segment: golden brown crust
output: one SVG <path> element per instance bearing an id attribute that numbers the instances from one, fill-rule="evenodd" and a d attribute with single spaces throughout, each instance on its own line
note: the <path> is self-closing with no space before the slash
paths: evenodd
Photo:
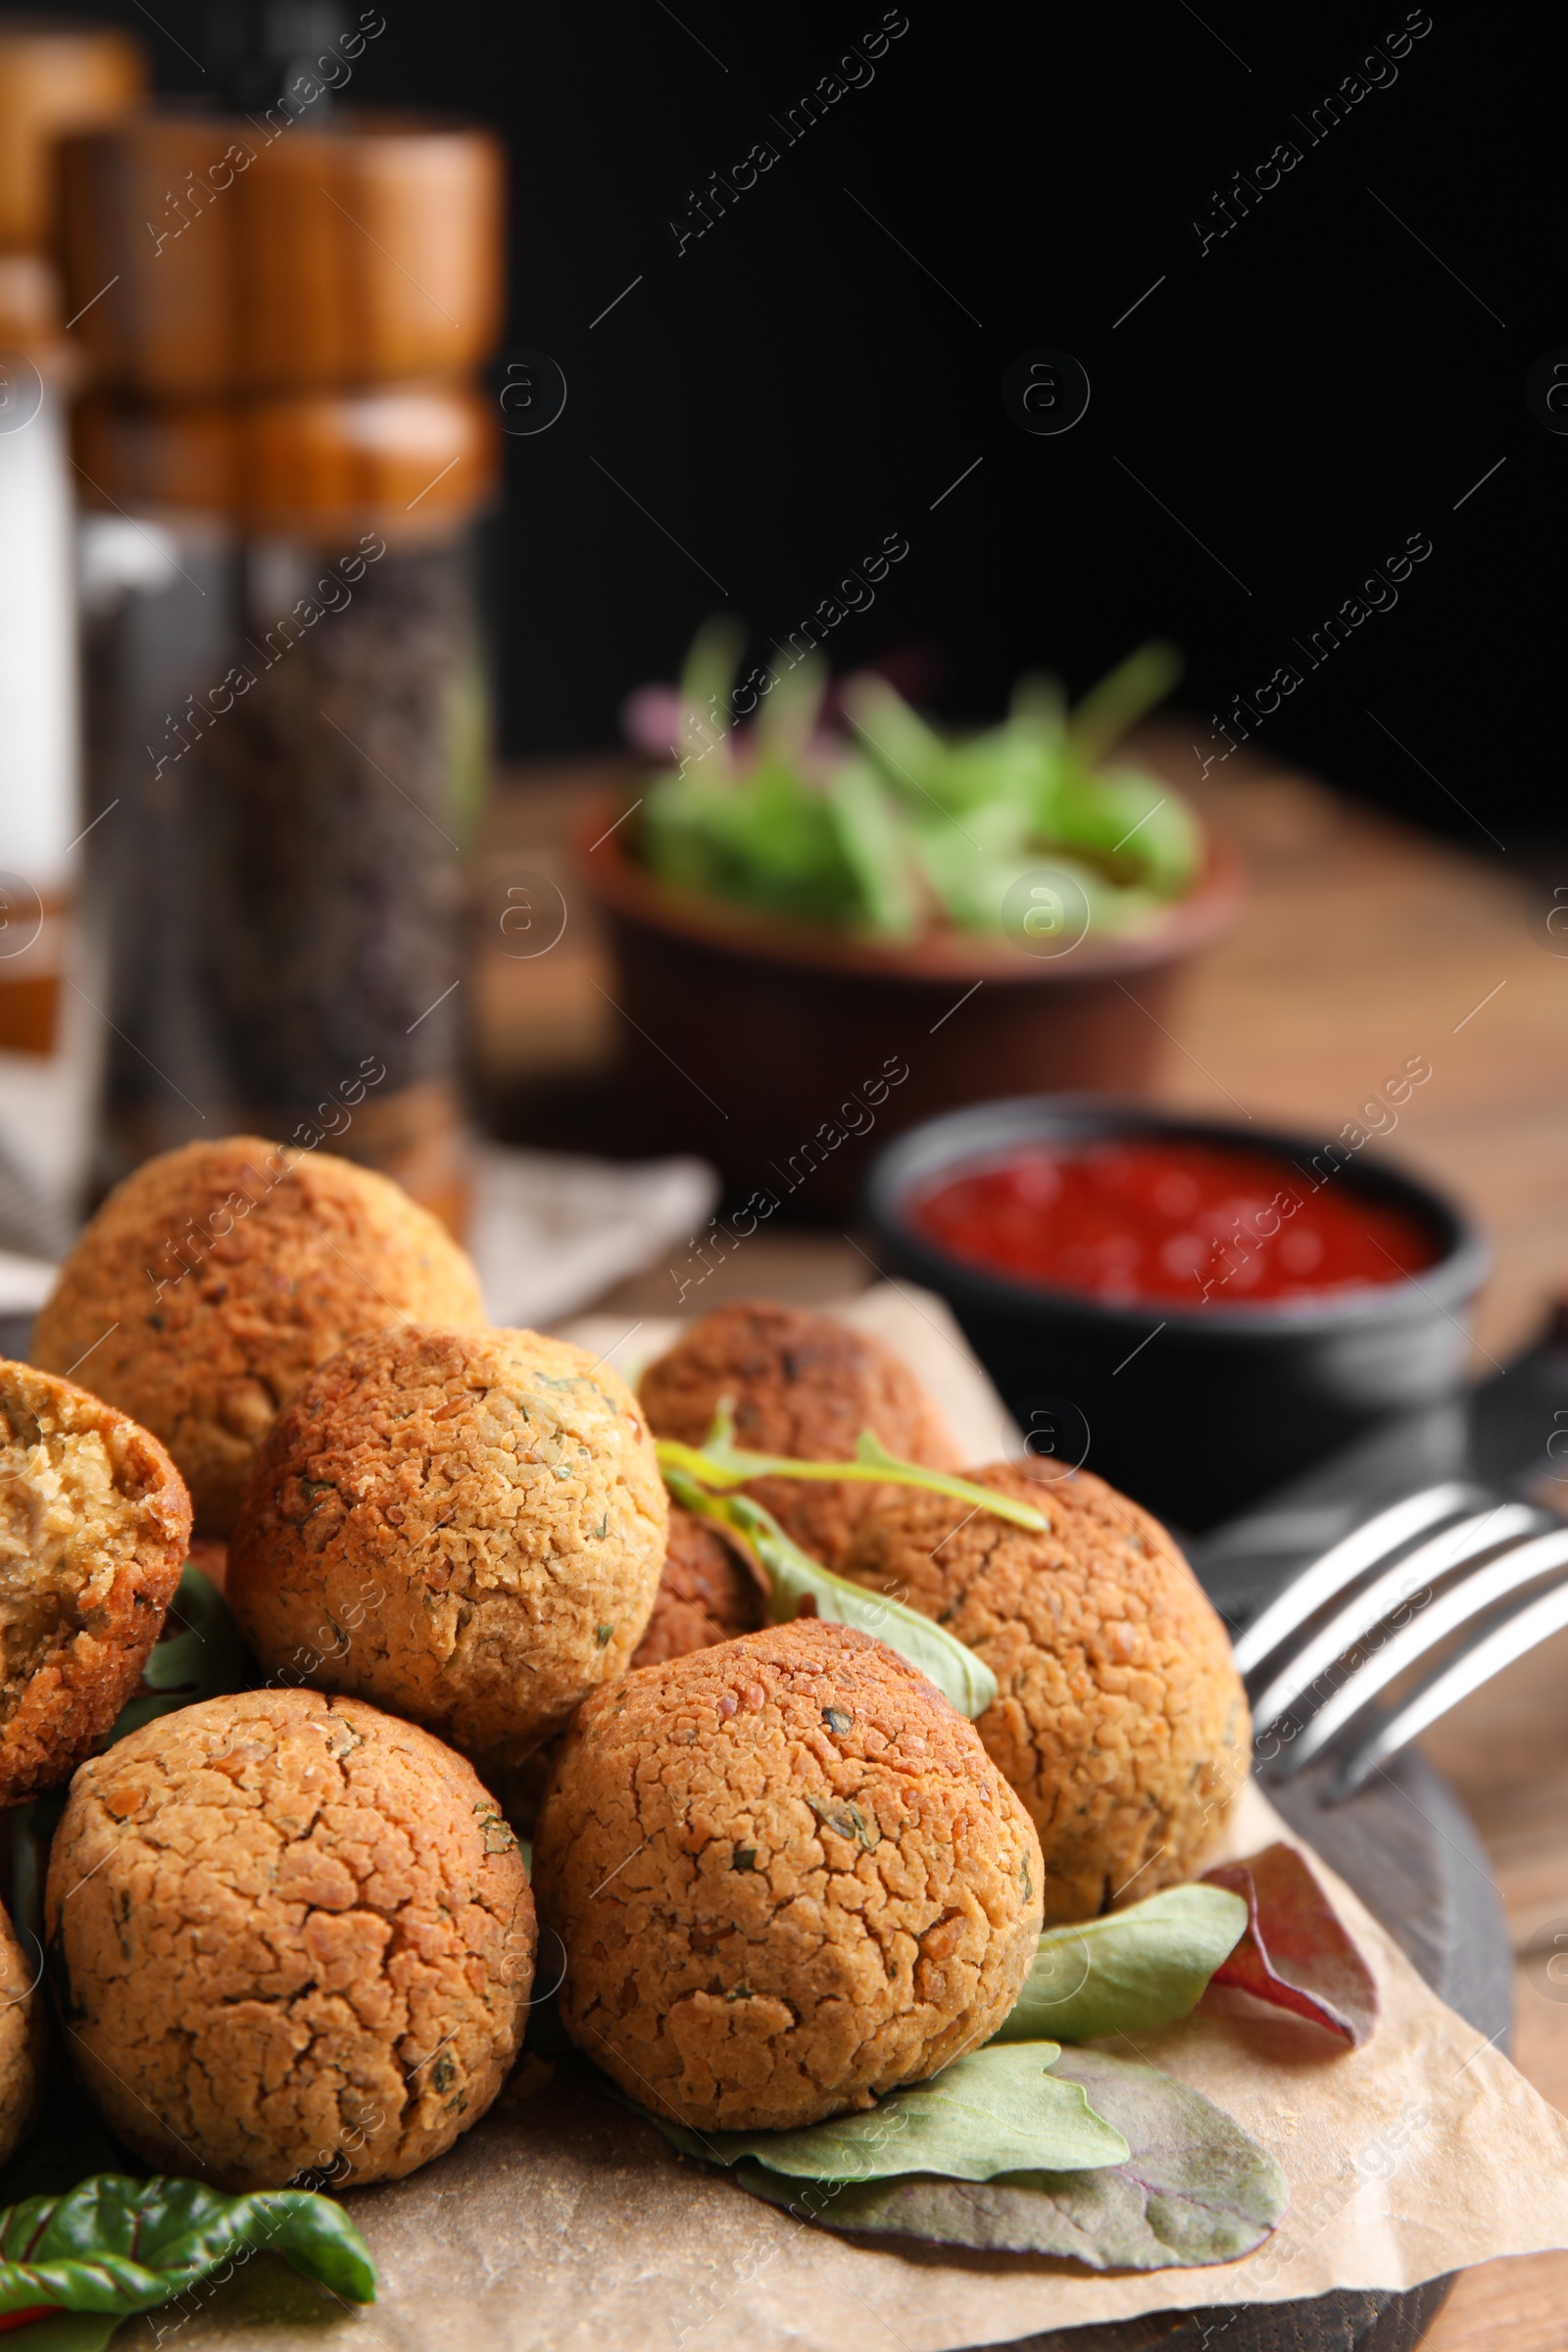
<path id="1" fill-rule="evenodd" d="M 0 1904 L 0 2163 L 5 2163 L 32 2127 L 39 2109 L 47 2045 L 46 2000 L 40 1984 L 41 1955 L 34 1946 L 30 1953 L 21 1945 L 5 1907 Z"/>
<path id="2" fill-rule="evenodd" d="M 652 1614 L 630 1664 L 634 1670 L 736 1638 L 769 1623 L 767 1592 L 760 1575 L 712 1525 L 671 1501 L 666 1553 Z M 505 1815 L 520 1837 L 532 1838 L 559 1744 L 559 1735 L 514 1768 L 498 1765 L 494 1757 L 486 1757 L 486 1775 Z"/>
<path id="3" fill-rule="evenodd" d="M 699 2129 L 788 2127 L 861 2106 L 901 2082 L 921 2079 L 989 2037 L 1012 2006 L 1034 1954 L 1041 1919 L 1039 1844 L 1028 1817 L 966 1723 L 909 1664 L 870 1637 L 838 1625 L 803 1619 L 646 1669 L 588 1698 L 564 1740 L 539 1823 L 534 1868 L 542 1921 L 562 1936 L 568 1958 L 560 2010 L 571 2036 L 632 2098 Z"/>
<path id="4" fill-rule="evenodd" d="M 285 1150 L 249 1136 L 187 1146 L 145 1162 L 111 1193 L 69 1255 L 36 1323 L 31 1353 L 39 1366 L 64 1374 L 78 1368 L 97 1393 L 142 1422 L 165 1442 L 190 1487 L 200 1533 L 220 1537 L 228 1534 L 255 1455 L 276 1413 L 314 1368 L 361 1333 L 405 1320 L 479 1326 L 485 1319 L 472 1265 L 437 1221 L 387 1179 L 326 1153 Z"/>
<path id="5" fill-rule="evenodd" d="M 634 1397 L 616 1373 L 570 1344 L 517 1331 L 460 1332 L 410 1326 L 366 1337 L 318 1369 L 279 1418 L 260 1459 L 229 1546 L 225 1592 L 262 1663 L 321 1687 L 353 1691 L 428 1725 L 466 1752 L 514 1766 L 550 1737 L 588 1689 L 625 1671 L 650 1615 L 665 1548 L 667 1504 L 651 1439 Z"/>
<path id="6" fill-rule="evenodd" d="M 992 1667 L 1001 1695 L 976 1726 L 989 1753 L 1022 1797 L 1038 1829 L 1045 1858 L 1047 1925 L 1080 1920 L 1196 1875 L 1249 1774 L 1250 1740 L 1247 1702 L 1224 1627 L 1167 1532 L 1149 1514 L 1091 1473 L 1045 1477 L 1036 1463 L 1004 1463 L 967 1472 L 966 1477 L 1038 1507 L 1051 1521 L 1049 1534 L 1034 1534 L 942 1496 L 906 1489 L 861 1531 L 843 1574 L 934 1617 Z"/>
<path id="7" fill-rule="evenodd" d="M 678 1504 L 670 1504 L 667 1548 L 653 1612 L 631 1663 L 634 1668 L 654 1664 L 759 1630 L 768 1622 L 767 1593 L 758 1575 L 714 1527 Z"/>
<path id="8" fill-rule="evenodd" d="M 158 1638 L 186 1554 L 192 1513 L 183 1482 L 159 1441 L 123 1414 L 73 1384 L 20 1363 L 0 1361 L 0 1807 L 19 1804 L 65 1780 L 105 1736 L 139 1681 L 143 1663 Z"/>
<path id="9" fill-rule="evenodd" d="M 803 1459 L 851 1460 L 860 1432 L 869 1428 L 896 1455 L 935 1468 L 956 1468 L 958 1457 L 934 1404 L 908 1368 L 880 1340 L 824 1314 L 763 1300 L 729 1303 L 692 1324 L 672 1348 L 644 1371 L 639 1391 L 655 1436 L 698 1446 L 706 1439 L 721 1399 L 733 1398 L 737 1441 L 743 1447 Z M 812 1557 L 835 1569 L 845 1555 L 860 1521 L 893 1491 L 865 1484 L 835 1485 L 761 1478 L 746 1489 Z"/>
<path id="10" fill-rule="evenodd" d="M 446 2149 L 490 2106 L 519 2046 L 533 1973 L 535 1921 L 521 1854 L 469 1765 L 424 1732 L 351 1699 L 273 1690 L 210 1699 L 141 1729 L 78 1772 L 51 1854 L 45 1916 L 77 2068 L 112 2127 L 154 2167 L 242 2190 L 280 2185 L 304 2171 L 355 2182 L 402 2177 Z"/>

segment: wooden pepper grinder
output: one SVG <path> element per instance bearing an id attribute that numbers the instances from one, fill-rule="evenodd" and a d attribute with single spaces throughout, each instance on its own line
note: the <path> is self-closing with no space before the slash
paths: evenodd
<path id="1" fill-rule="evenodd" d="M 485 129 L 339 102 L 382 22 L 375 10 L 338 19 L 304 56 L 267 28 L 297 34 L 298 11 L 256 10 L 230 78 L 250 92 L 265 69 L 271 98 L 229 113 L 165 108 L 68 142 L 63 154 L 62 262 L 96 374 L 77 415 L 75 455 L 82 478 L 94 872 L 111 949 L 105 1180 L 152 1151 L 228 1126 L 341 1152 L 391 1174 L 460 1230 L 466 1207 L 459 1073 L 462 867 L 479 814 L 489 736 L 472 576 L 472 523 L 495 494 L 498 416 L 473 380 L 498 334 L 503 156 Z"/>

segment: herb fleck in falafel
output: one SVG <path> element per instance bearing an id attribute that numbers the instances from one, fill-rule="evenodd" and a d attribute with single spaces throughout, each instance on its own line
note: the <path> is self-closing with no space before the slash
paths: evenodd
<path id="1" fill-rule="evenodd" d="M 931 1468 L 956 1469 L 958 1457 L 936 1408 L 912 1373 L 881 1341 L 825 1314 L 766 1301 L 741 1301 L 721 1307 L 695 1322 L 641 1377 L 640 1395 L 656 1437 L 701 1446 L 726 1396 L 734 1402 L 736 1443 L 746 1449 L 819 1461 L 850 1460 L 862 1430 L 869 1429 L 892 1453 Z M 828 1567 L 837 1569 L 862 1518 L 879 1507 L 892 1490 L 866 1484 L 812 1484 L 760 1478 L 747 1488 L 803 1549 Z"/>
<path id="2" fill-rule="evenodd" d="M 667 1504 L 651 1439 L 636 1400 L 615 1372 L 569 1344 L 519 1330 L 466 1332 L 409 1326 L 366 1337 L 318 1369 L 279 1418 L 262 1454 L 230 1544 L 225 1590 L 245 1634 L 264 1664 L 321 1687 L 352 1691 L 425 1724 L 466 1753 L 506 1767 L 522 1762 L 559 1728 L 587 1690 L 625 1671 L 651 1614 L 665 1550 Z"/>
<path id="3" fill-rule="evenodd" d="M 45 1911 L 78 2069 L 111 2126 L 154 2167 L 242 2190 L 281 2185 L 304 2171 L 348 2183 L 401 2178 L 450 2146 L 494 2100 L 519 2045 L 533 1975 L 535 1918 L 520 1850 L 469 1765 L 423 1731 L 352 1700 L 274 1689 L 199 1702 L 130 1735 L 76 1775 L 51 1855 Z"/>
<path id="4" fill-rule="evenodd" d="M 180 1148 L 145 1162 L 111 1193 L 73 1249 L 36 1322 L 31 1356 L 43 1368 L 65 1375 L 79 1362 L 95 1393 L 140 1421 L 165 1443 L 190 1488 L 199 1534 L 228 1535 L 257 1450 L 277 1412 L 316 1366 L 361 1333 L 408 1320 L 459 1325 L 482 1325 L 483 1308 L 471 1263 L 436 1220 L 386 1178 L 326 1153 L 280 1149 L 256 1138 L 238 1137 Z"/>
<path id="5" fill-rule="evenodd" d="M 883 2091 L 929 2075 L 991 2036 L 1012 2006 L 1034 1954 L 1041 1924 L 1039 1844 L 1029 1818 L 967 1724 L 908 1663 L 866 1634 L 807 1619 L 676 1658 L 591 1694 L 565 1737 L 538 1826 L 534 1865 L 541 1919 L 563 1937 L 568 1959 L 560 2011 L 573 2039 L 636 2100 L 698 2129 L 791 2127 L 868 2105 Z"/>
<path id="6" fill-rule="evenodd" d="M 905 1488 L 863 1525 L 842 1573 L 937 1620 L 982 1658 L 999 1680 L 1000 1695 L 976 1726 L 988 1753 L 1026 1802 L 1046 1857 L 1046 1924 L 1081 1921 L 1197 1874 L 1250 1770 L 1250 1720 L 1225 1628 L 1169 1536 L 1149 1514 L 1091 1473 L 1044 1478 L 1038 1464 L 1013 1462 L 968 1471 L 975 1482 L 1034 1505 L 1051 1521 L 1048 1533 L 1031 1533 L 939 1495 Z"/>

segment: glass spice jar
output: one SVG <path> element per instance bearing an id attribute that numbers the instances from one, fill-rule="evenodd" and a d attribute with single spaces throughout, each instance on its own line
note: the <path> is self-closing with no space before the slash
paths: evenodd
<path id="1" fill-rule="evenodd" d="M 465 863 L 480 813 L 488 741 L 474 568 L 473 519 L 491 490 L 490 418 L 473 396 L 447 387 L 255 402 L 219 412 L 184 403 L 148 412 L 94 398 L 78 416 L 77 446 L 94 504 L 81 522 L 88 776 L 86 906 L 106 954 L 107 1078 L 101 1178 L 111 1182 L 147 1154 L 199 1136 L 241 1129 L 310 1148 L 321 1145 L 388 1172 L 459 1229 L 464 1215 L 458 993 Z M 300 506 L 308 440 L 318 491 L 312 512 Z"/>

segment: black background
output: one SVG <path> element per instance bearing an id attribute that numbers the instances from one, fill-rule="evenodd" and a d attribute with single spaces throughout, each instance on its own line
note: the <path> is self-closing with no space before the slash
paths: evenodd
<path id="1" fill-rule="evenodd" d="M 1562 19 L 1433 3 L 1430 30 L 1316 147 L 1292 123 L 1406 22 L 1406 10 L 1238 6 L 969 10 L 909 0 L 907 29 L 793 147 L 770 123 L 884 20 L 880 9 L 736 12 L 707 0 L 570 8 L 384 0 L 386 27 L 359 59 L 349 97 L 457 109 L 494 122 L 512 148 L 510 351 L 544 350 L 564 369 L 569 399 L 552 430 L 507 441 L 507 506 L 494 544 L 503 748 L 523 755 L 607 745 L 629 687 L 673 672 L 696 624 L 720 608 L 746 619 L 762 654 L 891 531 L 910 553 L 829 642 L 839 670 L 898 652 L 928 704 L 956 720 L 994 714 L 1020 669 L 1053 665 L 1078 693 L 1142 637 L 1171 636 L 1190 661 L 1179 700 L 1209 749 L 1208 716 L 1298 656 L 1292 646 L 1413 533 L 1434 544 L 1389 612 L 1374 615 L 1263 724 L 1266 745 L 1484 852 L 1556 824 L 1561 773 L 1551 695 L 1562 620 L 1555 549 L 1568 447 L 1526 413 L 1526 370 L 1568 337 L 1554 237 Z M 1002 407 L 1007 363 L 1037 345 L 1074 353 L 1094 388 L 1084 420 L 1059 438 L 1026 435 Z M 210 89 L 211 27 L 199 0 L 157 0 L 157 26 L 129 1 L 108 10 L 147 37 L 164 89 Z M 1282 183 L 1201 256 L 1188 221 L 1286 137 L 1305 151 Z M 782 152 L 757 185 L 679 255 L 667 222 L 763 137 Z"/>

